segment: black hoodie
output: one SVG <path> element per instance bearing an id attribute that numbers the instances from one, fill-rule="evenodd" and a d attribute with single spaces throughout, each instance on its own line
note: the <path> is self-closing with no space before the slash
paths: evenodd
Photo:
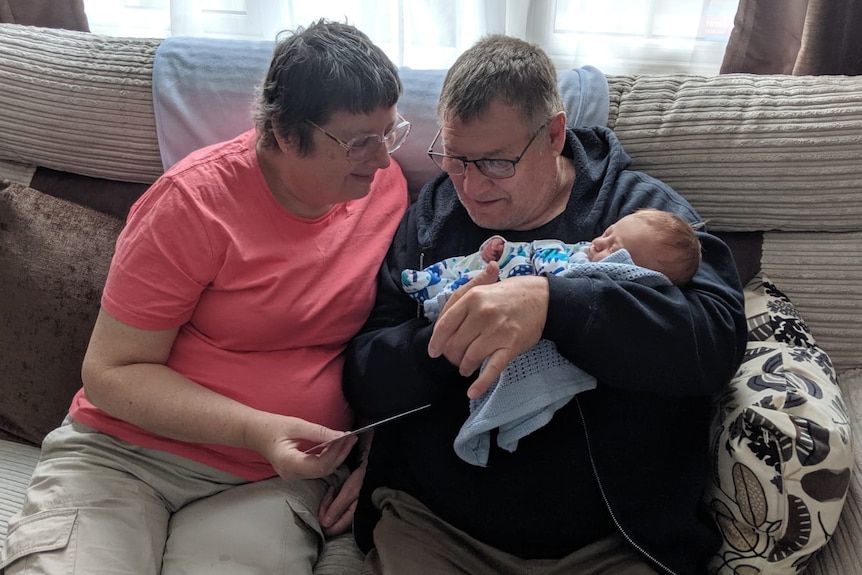
<path id="1" fill-rule="evenodd" d="M 570 129 L 563 154 L 573 159 L 577 176 L 565 212 L 546 224 L 529 232 L 481 229 L 472 222 L 445 174 L 426 185 L 403 219 L 379 275 L 377 303 L 365 327 L 348 349 L 344 392 L 360 418 L 377 419 L 430 402 L 431 408 L 377 429 L 353 527 L 358 544 L 365 552 L 373 546 L 372 531 L 379 516 L 369 500 L 374 487 L 387 486 L 410 493 L 444 520 L 497 549 L 525 558 L 558 558 L 617 530 L 660 571 L 681 574 L 704 574 L 706 561 L 719 545 L 718 533 L 702 506 L 701 496 L 708 477 L 708 430 L 712 397 L 730 380 L 743 356 L 746 334 L 743 298 L 732 256 L 724 243 L 704 230 L 698 232 L 704 258 L 696 275 L 686 287 L 649 287 L 633 282 L 614 281 L 602 274 L 578 278 L 548 277 L 550 298 L 543 338 L 553 341 L 562 355 L 598 379 L 597 389 L 581 393 L 556 413 L 550 423 L 521 440 L 512 454 L 493 445 L 487 468 L 472 466 L 457 457 L 451 444 L 468 414 L 466 391 L 472 378 L 465 378 L 444 358 L 430 359 L 426 350 L 433 326 L 417 313 L 417 304 L 401 289 L 400 272 L 476 251 L 485 238 L 498 232 L 512 242 L 554 238 L 570 243 L 591 240 L 615 221 L 643 206 L 671 211 L 694 223 L 701 218 L 677 192 L 654 178 L 629 169 L 630 159 L 609 128 Z"/>

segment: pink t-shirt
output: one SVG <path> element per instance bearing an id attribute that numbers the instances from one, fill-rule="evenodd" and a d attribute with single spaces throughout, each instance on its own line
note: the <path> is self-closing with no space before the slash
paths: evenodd
<path id="1" fill-rule="evenodd" d="M 336 429 L 348 429 L 353 417 L 341 391 L 343 352 L 350 338 L 361 328 L 374 303 L 376 274 L 408 202 L 405 179 L 394 160 L 388 169 L 378 171 L 367 197 L 340 204 L 315 221 L 299 218 L 282 208 L 268 189 L 254 152 L 255 134 L 253 129 L 233 140 L 197 151 L 168 171 L 134 204 L 119 239 L 102 298 L 102 307 L 110 316 L 140 329 L 158 330 L 181 326 L 166 365 L 203 386 L 258 409 L 303 418 Z M 75 420 L 135 444 L 174 453 L 254 481 L 276 475 L 270 464 L 255 451 L 230 447 L 182 442 L 159 436 L 106 414 L 88 401 L 82 389 L 74 397 L 70 411 Z"/>

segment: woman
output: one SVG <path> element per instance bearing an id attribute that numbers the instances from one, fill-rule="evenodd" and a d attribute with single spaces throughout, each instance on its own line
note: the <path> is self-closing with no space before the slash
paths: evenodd
<path id="1" fill-rule="evenodd" d="M 353 418 L 341 392 L 342 353 L 371 310 L 376 290 L 367 270 L 378 268 L 407 204 L 406 181 L 390 155 L 405 139 L 411 126 L 395 111 L 402 88 L 395 66 L 365 35 L 349 25 L 321 20 L 279 42 L 258 97 L 254 129 L 231 140 L 193 153 L 162 176 L 132 208 L 114 256 L 82 371 L 83 384 L 63 425 L 48 436 L 22 512 L 12 520 L 3 558 L 7 574 L 29 573 L 311 573 L 323 536 L 348 529 L 365 467 L 350 471 L 343 463 L 356 440 L 350 436 L 317 454 L 304 453 L 311 445 L 342 436 Z"/>

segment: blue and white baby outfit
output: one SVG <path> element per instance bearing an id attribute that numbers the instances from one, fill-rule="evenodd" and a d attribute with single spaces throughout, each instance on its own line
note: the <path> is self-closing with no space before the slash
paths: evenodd
<path id="1" fill-rule="evenodd" d="M 486 467 L 490 450 L 491 431 L 498 428 L 497 445 L 510 452 L 515 451 L 519 440 L 548 423 L 556 411 L 570 401 L 575 394 L 596 388 L 596 379 L 558 354 L 554 342 L 543 339 L 511 361 L 498 378 L 481 397 L 470 400 L 470 414 L 462 426 L 454 442 L 454 450 L 464 461 Z M 502 255 L 499 259 L 500 279 L 526 275 L 557 275 L 573 277 L 599 271 L 618 281 L 635 281 L 653 286 L 671 285 L 670 280 L 661 273 L 635 265 L 628 251 L 622 249 L 598 262 L 589 262 L 585 252 L 589 242 L 566 244 L 558 240 L 540 240 L 532 242 L 505 242 Z M 449 258 L 421 270 L 403 270 L 402 283 L 404 291 L 423 305 L 425 316 L 434 321 L 453 291 L 478 275 L 488 264 L 482 259 L 481 250 L 468 256 Z"/>

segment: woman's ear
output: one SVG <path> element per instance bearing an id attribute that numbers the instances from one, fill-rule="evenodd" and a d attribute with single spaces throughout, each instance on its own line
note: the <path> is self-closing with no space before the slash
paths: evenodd
<path id="1" fill-rule="evenodd" d="M 281 136 L 277 131 L 273 130 L 273 135 L 278 145 L 278 147 L 282 152 L 286 152 L 290 144 L 289 140 Z"/>

